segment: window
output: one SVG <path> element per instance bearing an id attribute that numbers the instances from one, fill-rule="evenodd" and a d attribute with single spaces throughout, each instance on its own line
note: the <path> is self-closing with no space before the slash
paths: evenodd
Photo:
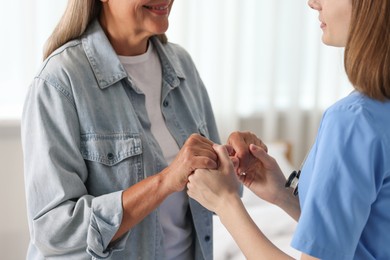
<path id="1" fill-rule="evenodd" d="M 39 67 L 42 61 L 42 47 L 44 43 L 56 24 L 64 9 L 67 1 L 63 0 L 17 0 L 15 1 L 3 1 L 0 11 L 0 16 L 3 20 L 0 24 L 0 30 L 2 33 L 2 39 L 0 43 L 1 58 L 0 63 L 0 70 L 1 74 L 0 81 L 1 92 L 0 99 L 0 120 L 6 120 L 19 119 L 21 115 L 24 100 L 28 87 Z"/>
<path id="2" fill-rule="evenodd" d="M 343 63 L 343 50 L 326 46 L 321 43 L 321 30 L 319 26 L 318 13 L 309 8 L 306 1 L 276 0 L 186 0 L 175 1 L 170 19 L 170 27 L 167 34 L 170 41 L 180 44 L 190 53 L 208 90 L 223 141 L 230 132 L 240 128 L 240 120 L 265 114 L 261 125 L 267 128 L 266 133 L 276 132 L 275 127 L 282 127 L 274 123 L 280 113 L 287 114 L 286 119 L 293 113 L 293 117 L 307 116 L 308 110 L 317 117 L 328 106 L 352 90 L 344 72 Z M 5 40 L 1 41 L 0 84 L 2 91 L 0 98 L 0 119 L 19 119 L 27 89 L 41 63 L 43 45 L 59 19 L 66 5 L 67 0 L 20 0 L 3 2 L 0 15 L 4 20 L 0 25 Z M 303 125 L 291 125 L 287 122 L 282 126 L 286 128 L 298 127 L 295 132 L 299 133 Z M 267 134 L 264 139 L 274 139 L 279 137 Z M 311 126 L 313 134 L 316 130 L 317 126 L 314 122 Z M 291 140 L 300 140 L 291 136 Z"/>

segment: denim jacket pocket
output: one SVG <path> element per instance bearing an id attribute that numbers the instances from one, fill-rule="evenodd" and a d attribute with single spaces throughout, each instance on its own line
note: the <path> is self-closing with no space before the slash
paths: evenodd
<path id="1" fill-rule="evenodd" d="M 109 166 L 115 165 L 125 159 L 134 156 L 142 154 L 142 143 L 139 134 L 129 133 L 120 133 L 118 134 L 85 134 L 81 136 L 81 151 L 82 155 L 85 160 L 93 161 Z"/>

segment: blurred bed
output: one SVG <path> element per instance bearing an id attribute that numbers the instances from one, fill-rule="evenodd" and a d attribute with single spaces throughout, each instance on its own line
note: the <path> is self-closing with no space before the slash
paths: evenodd
<path id="1" fill-rule="evenodd" d="M 291 247 L 290 246 L 290 242 L 297 223 L 281 209 L 260 199 L 245 187 L 242 199 L 249 213 L 263 232 L 274 244 L 294 258 L 299 258 L 300 253 Z M 214 216 L 214 260 L 242 260 L 246 258 L 243 255 L 233 239 L 225 228 L 221 223 L 218 216 Z M 287 143 L 280 142 L 276 143 L 267 144 L 270 155 L 274 157 L 278 161 L 279 165 L 286 176 L 287 177 L 294 169 L 290 162 L 290 148 Z"/>

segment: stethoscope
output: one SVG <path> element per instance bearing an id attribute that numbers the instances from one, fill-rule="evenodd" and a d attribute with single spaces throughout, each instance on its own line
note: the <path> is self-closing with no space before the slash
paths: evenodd
<path id="1" fill-rule="evenodd" d="M 301 172 L 301 170 L 296 171 L 295 169 L 290 175 L 287 180 L 285 184 L 285 187 L 288 188 L 293 188 L 293 195 L 296 196 L 298 195 L 298 185 Z M 305 157 L 300 166 L 300 169 L 302 169 L 307 158 L 309 154 L 308 152 L 305 156 Z"/>
<path id="2" fill-rule="evenodd" d="M 293 188 L 293 195 L 296 196 L 298 195 L 298 187 L 299 179 L 301 172 L 301 170 L 296 171 L 294 170 L 290 175 L 285 184 L 285 187 L 288 188 Z"/>

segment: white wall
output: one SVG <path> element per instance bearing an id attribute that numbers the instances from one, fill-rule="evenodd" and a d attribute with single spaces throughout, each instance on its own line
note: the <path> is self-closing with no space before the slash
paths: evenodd
<path id="1" fill-rule="evenodd" d="M 1 259 L 14 260 L 25 259 L 29 239 L 24 188 L 23 165 L 22 153 L 20 135 L 20 127 L 18 122 L 4 122 L 0 121 L 0 177 L 0 228 L 0 251 Z"/>

